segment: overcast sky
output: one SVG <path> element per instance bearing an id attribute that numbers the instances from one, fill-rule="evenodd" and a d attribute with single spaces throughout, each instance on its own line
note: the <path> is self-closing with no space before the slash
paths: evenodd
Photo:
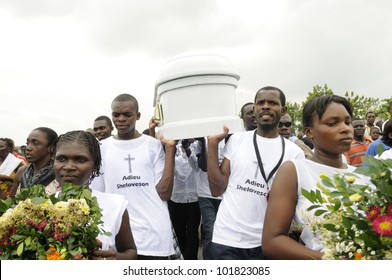
<path id="1" fill-rule="evenodd" d="M 236 91 L 238 108 L 247 101 L 252 101 L 256 91 L 263 86 L 272 85 L 281 88 L 289 101 L 303 101 L 314 86 L 327 84 L 335 93 L 342 95 L 347 91 L 370 97 L 390 98 L 392 94 L 392 1 L 344 0 L 289 0 L 283 1 L 247 0 L 199 0 L 195 1 L 177 0 L 146 0 L 142 1 L 122 0 L 0 0 L 0 59 L 1 137 L 13 138 L 18 146 L 23 144 L 30 131 L 38 126 L 49 126 L 60 134 L 70 130 L 91 128 L 97 115 L 111 115 L 110 103 L 120 93 L 130 93 L 138 99 L 142 116 L 137 125 L 139 132 L 145 129 L 153 112 L 154 87 L 161 67 L 165 61 L 180 53 L 199 50 L 223 54 L 230 60 L 241 77 Z"/>

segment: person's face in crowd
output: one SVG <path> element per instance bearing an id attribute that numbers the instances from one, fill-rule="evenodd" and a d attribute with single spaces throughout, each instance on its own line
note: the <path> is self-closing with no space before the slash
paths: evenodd
<path id="1" fill-rule="evenodd" d="M 25 154 L 26 146 L 24 146 L 24 145 L 20 147 L 21 153 L 24 157 Z"/>
<path id="2" fill-rule="evenodd" d="M 30 163 L 35 163 L 45 159 L 50 159 L 51 153 L 51 147 L 49 147 L 49 142 L 46 134 L 43 132 L 39 130 L 33 130 L 29 135 L 26 142 L 26 147 L 25 154 L 26 160 Z"/>
<path id="3" fill-rule="evenodd" d="M 95 120 L 93 127 L 94 133 L 96 138 L 100 141 L 109 137 L 110 137 L 112 132 L 113 128 L 110 127 L 105 120 L 97 120 L 96 122 Z"/>
<path id="4" fill-rule="evenodd" d="M 381 120 L 377 121 L 376 126 L 377 126 L 381 129 L 382 127 L 383 122 L 384 121 Z M 381 130 L 380 130 L 380 131 L 381 131 Z"/>
<path id="5" fill-rule="evenodd" d="M 76 185 L 83 186 L 87 184 L 91 176 L 94 166 L 94 162 L 93 157 L 90 152 L 88 148 L 84 145 L 80 144 L 76 142 L 63 142 L 58 144 L 56 151 L 54 163 L 53 168 L 55 173 L 56 179 L 62 187 L 66 183 L 71 183 Z"/>
<path id="6" fill-rule="evenodd" d="M 290 138 L 292 131 L 291 126 L 292 128 L 292 121 L 291 117 L 286 114 L 282 116 L 278 125 L 278 130 L 279 134 L 288 139 Z"/>
<path id="7" fill-rule="evenodd" d="M 138 112 L 134 102 L 130 101 L 114 101 L 112 105 L 112 120 L 117 130 L 118 135 L 119 139 L 127 139 L 132 136 L 135 130 L 136 121 L 140 119 L 140 113 Z"/>
<path id="8" fill-rule="evenodd" d="M 374 113 L 368 113 L 366 117 L 366 122 L 369 126 L 373 126 L 375 121 L 376 116 L 375 115 Z"/>
<path id="9" fill-rule="evenodd" d="M 380 130 L 377 128 L 372 128 L 370 131 L 370 135 L 372 140 L 374 141 L 380 138 Z"/>
<path id="10" fill-rule="evenodd" d="M 252 104 L 248 104 L 250 105 L 245 106 L 243 110 L 243 114 L 242 117 L 247 131 L 248 130 L 253 130 L 257 128 L 257 121 L 254 114 L 254 105 Z"/>
<path id="11" fill-rule="evenodd" d="M 281 117 L 286 111 L 286 107 L 282 106 L 278 90 L 262 90 L 258 92 L 255 102 L 255 116 L 259 127 L 263 130 L 269 131 L 277 127 Z"/>
<path id="12" fill-rule="evenodd" d="M 363 138 L 365 133 L 365 125 L 364 121 L 360 120 L 354 120 L 352 123 L 354 130 L 354 138 Z"/>
<path id="13" fill-rule="evenodd" d="M 351 117 L 344 106 L 333 101 L 328 107 L 320 119 L 319 119 L 317 115 L 313 118 L 312 127 L 306 128 L 306 134 L 313 142 L 315 149 L 328 153 L 341 154 L 350 150 L 353 137 L 353 129 Z"/>
<path id="14" fill-rule="evenodd" d="M 8 155 L 10 153 L 11 149 L 8 145 L 6 141 L 0 140 L 0 157 L 1 159 L 5 159 Z"/>

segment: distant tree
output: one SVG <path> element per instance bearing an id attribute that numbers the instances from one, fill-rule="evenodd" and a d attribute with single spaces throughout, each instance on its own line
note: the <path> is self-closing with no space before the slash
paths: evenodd
<path id="1" fill-rule="evenodd" d="M 380 100 L 379 98 L 368 97 L 360 96 L 352 92 L 346 92 L 344 96 L 350 101 L 353 106 L 353 114 L 354 118 L 358 118 L 365 119 L 366 112 L 371 111 L 375 113 L 378 118 L 385 121 L 390 117 L 387 109 L 388 105 L 392 103 L 392 98 Z M 313 90 L 309 92 L 306 98 L 302 103 L 292 102 L 287 101 L 286 105 L 288 109 L 288 112 L 293 119 L 293 131 L 298 131 L 303 129 L 302 124 L 302 111 L 305 104 L 309 101 L 316 97 L 324 95 L 334 95 L 333 91 L 326 84 L 323 86 L 317 85 L 313 86 Z"/>
<path id="2" fill-rule="evenodd" d="M 354 109 L 353 113 L 354 117 L 354 118 L 358 118 L 363 119 L 365 120 L 366 112 L 370 111 L 375 112 L 377 116 L 378 115 L 377 111 L 381 104 L 381 102 L 378 98 L 366 97 L 357 95 L 353 92 L 349 93 L 347 92 L 346 91 L 345 96 L 352 105 Z"/>
<path id="3" fill-rule="evenodd" d="M 302 126 L 301 121 L 302 123 L 302 104 L 295 102 L 290 102 L 288 101 L 286 102 L 287 112 L 291 117 L 293 121 L 293 131 L 297 130 L 298 128 Z"/>
<path id="4" fill-rule="evenodd" d="M 327 84 L 326 84 L 322 87 L 318 85 L 313 86 L 313 91 L 308 93 L 308 95 L 305 101 L 302 102 L 302 107 L 309 101 L 315 98 L 316 97 L 324 95 L 332 95 L 334 94 L 332 90 L 328 88 Z"/>
<path id="5" fill-rule="evenodd" d="M 391 105 L 392 103 L 392 96 L 391 98 L 383 99 L 382 100 L 379 107 L 377 107 L 374 111 L 378 119 L 385 121 L 392 117 L 392 116 L 390 116 L 388 111 L 387 109 L 390 103 Z"/>
<path id="6" fill-rule="evenodd" d="M 303 129 L 302 122 L 302 111 L 305 104 L 316 97 L 324 95 L 333 95 L 333 93 L 331 89 L 330 90 L 326 84 L 322 87 L 318 85 L 313 86 L 313 91 L 309 92 L 307 98 L 301 103 L 293 102 L 295 103 L 289 102 L 287 102 L 286 107 L 287 105 L 289 115 L 292 117 L 294 123 L 293 130 L 294 131 L 298 131 Z"/>

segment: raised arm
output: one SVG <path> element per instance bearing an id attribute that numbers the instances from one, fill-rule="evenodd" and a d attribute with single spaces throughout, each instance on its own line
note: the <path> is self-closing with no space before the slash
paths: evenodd
<path id="1" fill-rule="evenodd" d="M 200 153 L 198 156 L 198 166 L 203 172 L 207 172 L 207 154 L 206 139 L 203 137 L 199 137 L 201 138 L 196 138 L 197 141 L 199 141 L 200 147 Z"/>
<path id="2" fill-rule="evenodd" d="M 219 142 L 227 137 L 229 130 L 225 125 L 223 134 L 213 135 L 208 137 L 207 167 L 207 171 L 209 184 L 210 186 L 211 194 L 216 197 L 223 194 L 227 187 L 228 180 L 230 173 L 230 162 L 228 159 L 224 158 L 220 166 L 219 165 L 219 160 L 218 158 L 219 154 L 218 150 Z"/>
<path id="3" fill-rule="evenodd" d="M 157 183 L 156 188 L 158 194 L 163 201 L 168 201 L 172 194 L 173 185 L 174 177 L 174 167 L 176 147 L 177 141 L 173 140 L 168 140 L 164 139 L 162 134 L 160 138 L 162 144 L 164 145 L 165 153 L 165 160 L 163 173 L 161 178 L 159 182 Z"/>

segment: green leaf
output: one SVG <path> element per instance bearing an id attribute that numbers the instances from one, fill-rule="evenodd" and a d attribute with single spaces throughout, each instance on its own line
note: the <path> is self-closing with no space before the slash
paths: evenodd
<path id="1" fill-rule="evenodd" d="M 341 206 L 341 202 L 338 200 L 335 205 L 334 207 L 334 211 L 335 211 L 339 210 Z"/>
<path id="2" fill-rule="evenodd" d="M 46 198 L 42 197 L 33 197 L 31 200 L 32 203 L 36 205 L 38 205 L 46 201 Z"/>
<path id="3" fill-rule="evenodd" d="M 18 242 L 20 242 L 20 241 L 25 239 L 26 237 L 27 236 L 23 235 L 14 234 L 13 236 L 12 234 L 12 239 Z"/>
<path id="4" fill-rule="evenodd" d="M 336 228 L 336 225 L 332 224 L 325 224 L 322 226 L 328 230 L 333 232 L 337 232 L 340 230 Z"/>
<path id="5" fill-rule="evenodd" d="M 314 202 L 312 203 L 316 202 L 315 196 L 313 191 L 310 192 L 303 188 L 301 190 L 301 194 L 311 202 Z"/>
<path id="6" fill-rule="evenodd" d="M 308 206 L 307 210 L 310 211 L 314 209 L 316 209 L 322 207 L 321 205 L 313 205 L 309 207 Z"/>
<path id="7" fill-rule="evenodd" d="M 24 247 L 24 243 L 22 242 L 18 245 L 17 250 L 17 255 L 20 256 L 22 255 Z"/>
<path id="8" fill-rule="evenodd" d="M 327 212 L 327 210 L 319 210 L 315 211 L 315 216 L 319 216 Z"/>
<path id="9" fill-rule="evenodd" d="M 31 236 L 29 236 L 25 239 L 24 243 L 25 241 L 26 246 L 29 246 L 31 242 Z"/>

